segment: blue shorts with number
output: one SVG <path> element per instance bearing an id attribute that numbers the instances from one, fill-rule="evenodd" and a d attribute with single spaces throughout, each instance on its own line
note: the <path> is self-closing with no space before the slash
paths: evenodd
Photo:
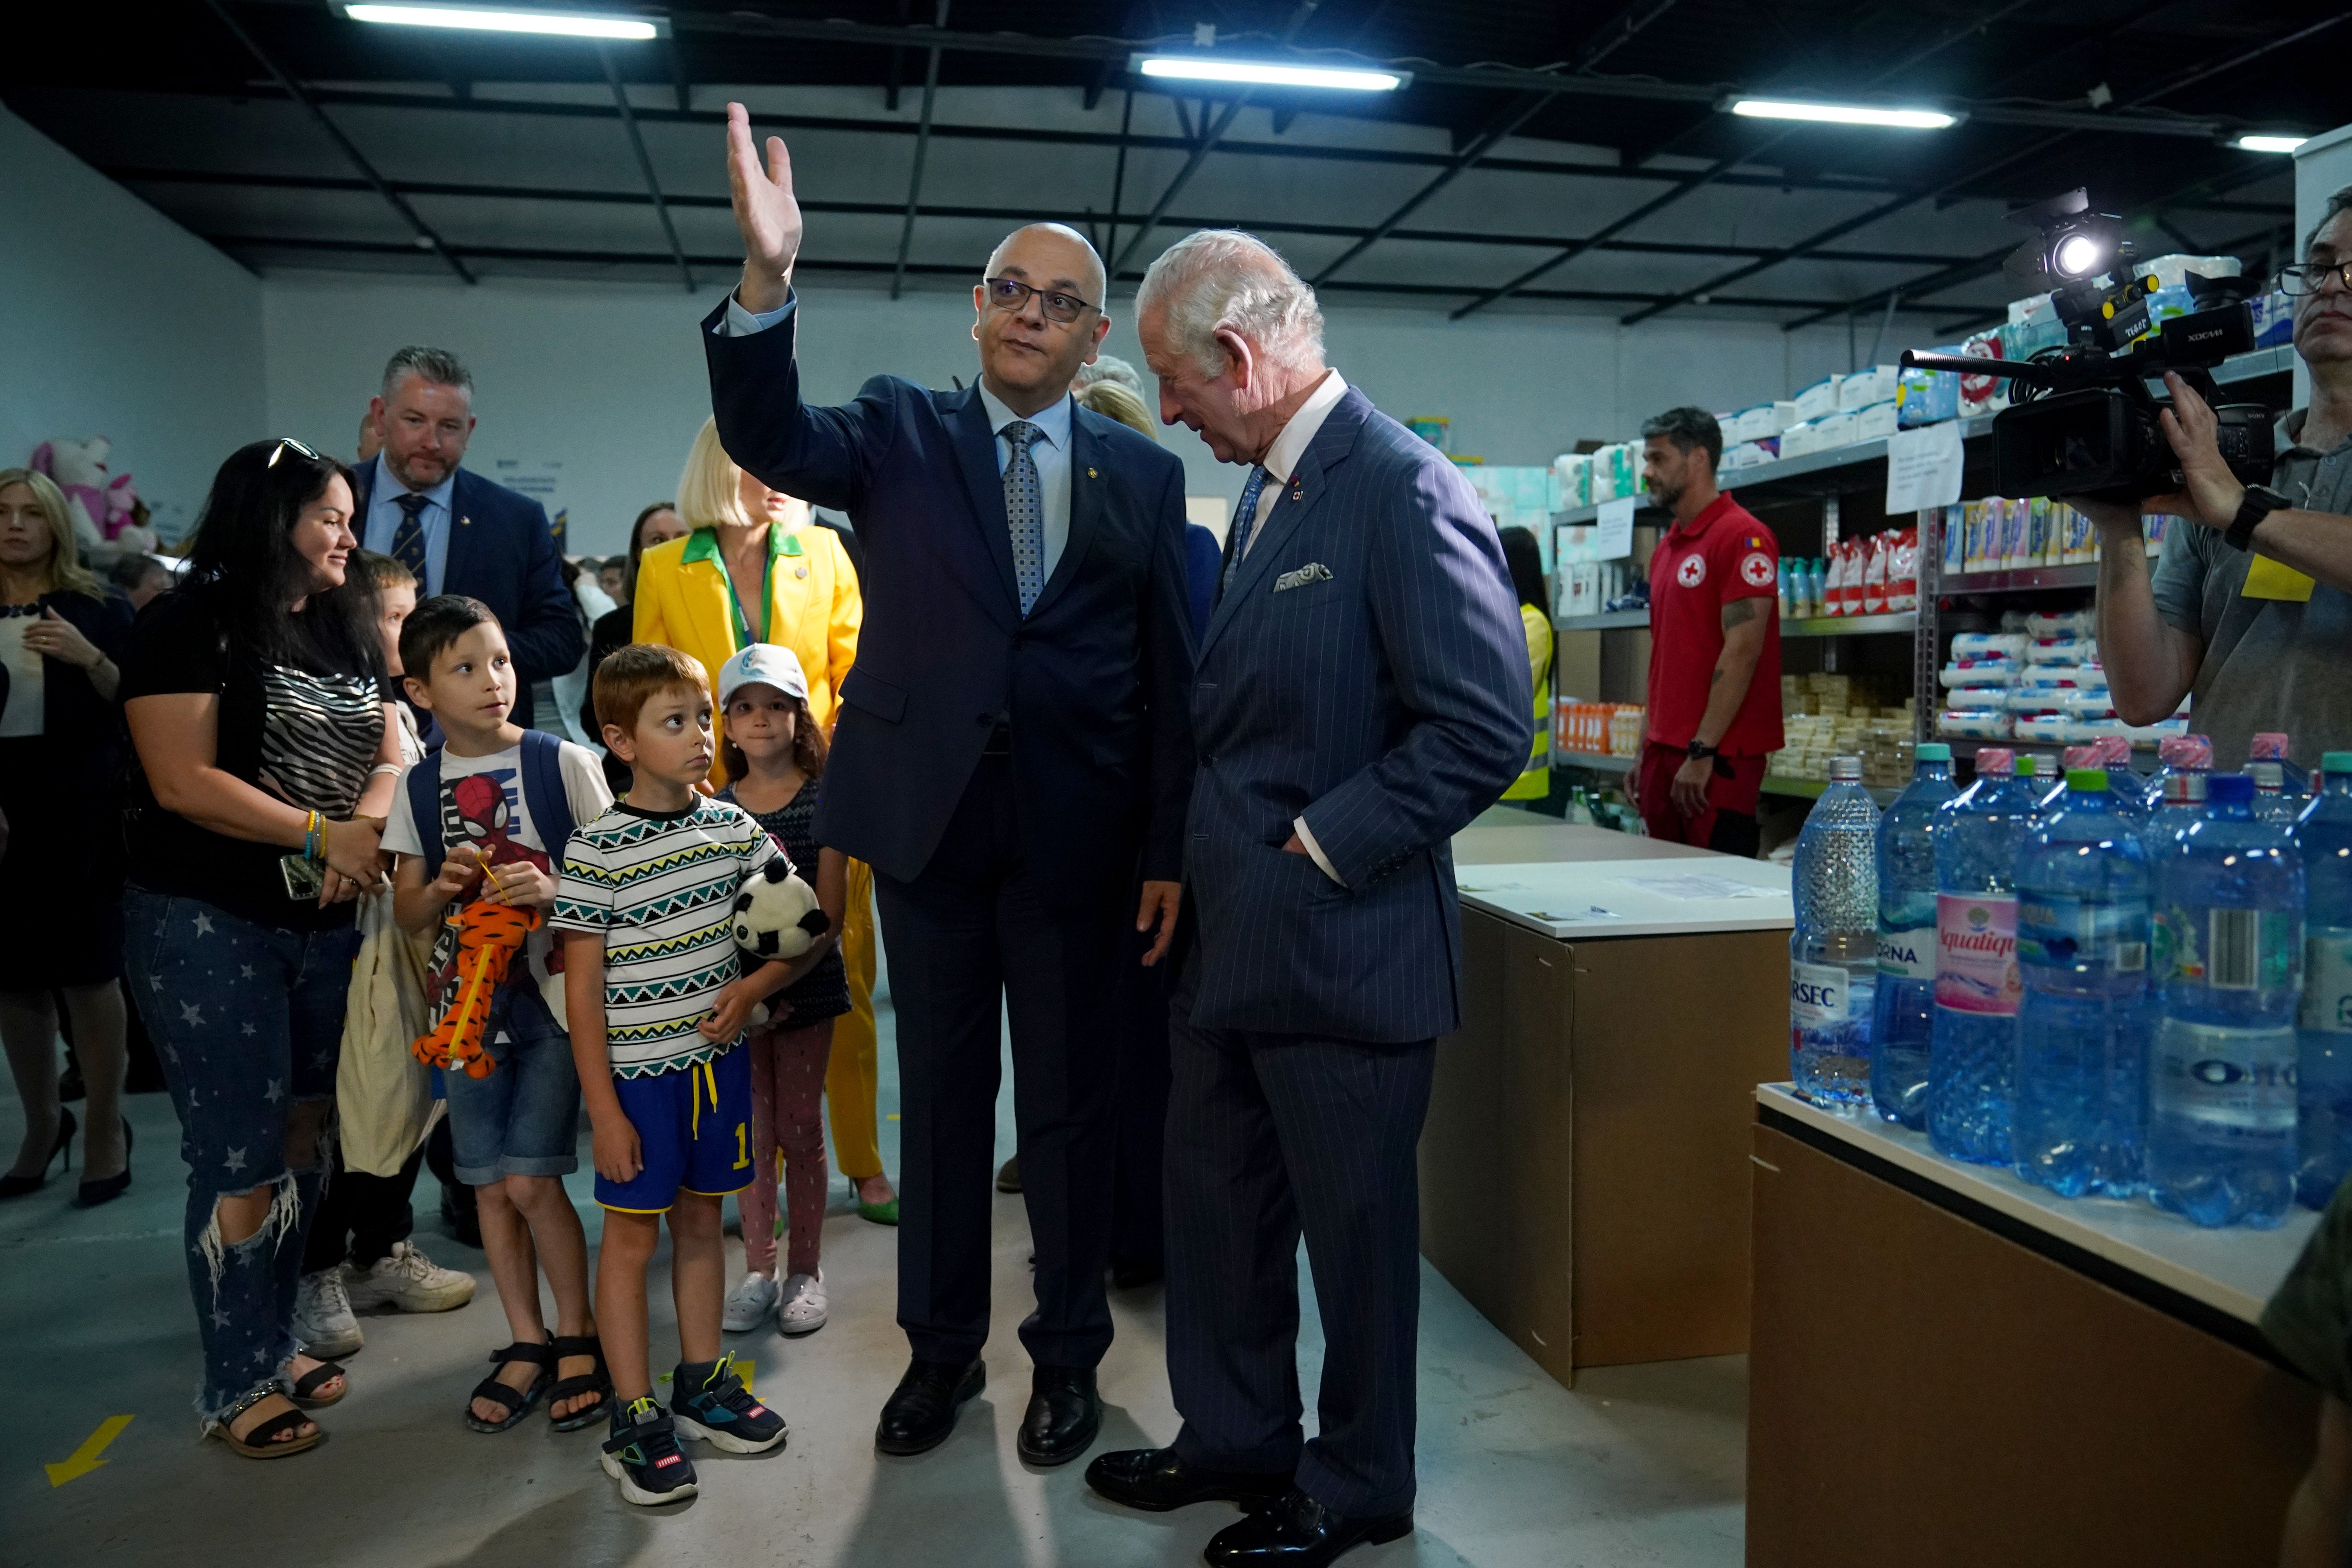
<path id="1" fill-rule="evenodd" d="M 671 1208 L 679 1191 L 709 1196 L 724 1196 L 748 1186 L 755 1173 L 750 1141 L 752 1100 L 749 1053 L 738 1047 L 713 1060 L 653 1076 L 615 1079 L 614 1087 L 621 1107 L 638 1134 L 642 1169 L 634 1181 L 615 1184 L 599 1173 L 594 1184 L 594 1199 L 604 1208 L 633 1213 L 662 1213 Z"/>

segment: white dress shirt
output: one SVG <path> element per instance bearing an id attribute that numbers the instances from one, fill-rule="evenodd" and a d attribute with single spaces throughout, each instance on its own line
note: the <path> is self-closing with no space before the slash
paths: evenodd
<path id="1" fill-rule="evenodd" d="M 1027 419 L 1041 431 L 1040 438 L 1031 443 L 1030 454 L 1039 478 L 1044 537 L 1043 574 L 1049 582 L 1067 544 L 1070 513 L 1073 399 L 1067 395 Z M 773 311 L 752 313 L 730 293 L 724 324 L 724 336 L 749 336 L 767 330 L 784 320 L 796 308 L 796 293 Z M 982 383 L 979 391 L 992 432 L 1000 477 L 1010 462 L 1011 444 L 1003 434 L 1005 426 L 1020 419 Z"/>
<path id="2" fill-rule="evenodd" d="M 451 505 L 456 468 L 438 485 L 421 492 L 427 503 L 418 515 L 425 545 L 425 582 L 418 591 L 420 599 L 443 593 L 452 517 Z M 366 550 L 390 556 L 394 537 L 404 515 L 396 500 L 410 491 L 391 471 L 382 451 L 376 458 L 362 543 Z"/>
<path id="3" fill-rule="evenodd" d="M 1344 395 L 1349 387 L 1340 373 L 1332 368 L 1276 437 L 1261 465 L 1269 476 L 1260 489 L 1252 522 L 1241 552 L 1245 558 L 1264 531 L 1263 524 L 1297 468 L 1299 459 L 1334 406 Z M 1345 886 L 1301 815 L 1293 820 L 1294 831 L 1316 865 L 1336 883 Z"/>

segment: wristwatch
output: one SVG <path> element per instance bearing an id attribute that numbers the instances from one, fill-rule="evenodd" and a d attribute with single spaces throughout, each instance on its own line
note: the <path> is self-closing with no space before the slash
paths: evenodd
<path id="1" fill-rule="evenodd" d="M 1700 760 L 1718 755 L 1719 752 L 1717 745 L 1694 738 L 1685 747 L 1686 756 L 1692 760 Z"/>
<path id="2" fill-rule="evenodd" d="M 2271 511 L 2292 507 L 2291 498 L 2267 486 L 2255 485 L 2245 488 L 2241 506 L 2223 536 L 2225 543 L 2240 551 L 2250 551 L 2255 528 Z"/>

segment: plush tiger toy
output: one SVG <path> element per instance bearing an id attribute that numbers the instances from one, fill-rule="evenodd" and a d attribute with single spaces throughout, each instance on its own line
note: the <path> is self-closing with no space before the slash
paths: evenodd
<path id="1" fill-rule="evenodd" d="M 544 921 L 542 911 L 483 900 L 470 902 L 446 921 L 457 933 L 454 987 L 436 1027 L 415 1042 L 413 1052 L 421 1062 L 450 1071 L 461 1070 L 477 1080 L 488 1077 L 496 1064 L 484 1047 L 493 995 L 529 937 Z"/>

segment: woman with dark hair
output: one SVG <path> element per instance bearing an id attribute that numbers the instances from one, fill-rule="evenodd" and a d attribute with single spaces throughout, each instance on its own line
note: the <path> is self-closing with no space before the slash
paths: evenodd
<path id="1" fill-rule="evenodd" d="M 137 760 L 126 806 L 128 967 L 133 996 L 163 1064 L 190 1169 L 184 1247 L 206 1365 L 196 1406 L 206 1432 L 248 1458 L 277 1458 L 315 1446 L 324 1434 L 299 1410 L 333 1404 L 347 1389 L 341 1368 L 301 1353 L 289 1332 L 308 1225 L 322 1191 L 345 1002 L 357 941 L 351 900 L 383 879 L 380 837 L 400 768 L 399 730 L 383 699 L 373 583 L 346 567 L 356 546 L 350 472 L 296 441 L 281 440 L 240 447 L 219 469 L 196 527 L 185 584 L 154 601 L 134 628 L 121 665 L 121 698 Z"/>
<path id="2" fill-rule="evenodd" d="M 1502 529 L 1499 535 L 1525 631 L 1535 696 L 1533 732 L 1528 764 L 1518 779 L 1503 794 L 1503 800 L 1542 800 L 1549 795 L 1552 690 L 1549 677 L 1554 650 L 1552 628 L 1538 539 L 1531 531 L 1517 526 Z"/>
<path id="3" fill-rule="evenodd" d="M 12 848 L 0 855 L 0 906 L 12 915 L 9 940 L 0 943 L 0 1033 L 23 1106 L 26 1135 L 14 1164 L 0 1179 L 0 1198 L 27 1194 L 43 1186 L 51 1161 L 69 1154 L 76 1124 L 58 1096 L 57 991 L 64 995 L 89 1100 L 79 1205 L 90 1207 L 120 1196 L 129 1184 L 128 1131 L 118 1108 L 126 1064 L 124 998 L 121 987 L 122 872 L 112 805 L 120 748 L 113 700 L 131 614 L 79 564 L 68 501 L 52 479 L 36 471 L 0 468 L 0 809 L 20 827 Z"/>
<path id="4" fill-rule="evenodd" d="M 595 670 L 612 651 L 633 641 L 633 609 L 640 562 L 646 550 L 691 532 L 671 501 L 664 501 L 643 508 L 631 526 L 626 559 L 617 606 L 593 620 L 585 664 L 591 690 L 580 702 L 579 720 L 588 736 L 602 737 L 593 709 L 593 678 Z M 627 788 L 626 765 L 606 754 L 606 774 L 616 793 Z"/>

